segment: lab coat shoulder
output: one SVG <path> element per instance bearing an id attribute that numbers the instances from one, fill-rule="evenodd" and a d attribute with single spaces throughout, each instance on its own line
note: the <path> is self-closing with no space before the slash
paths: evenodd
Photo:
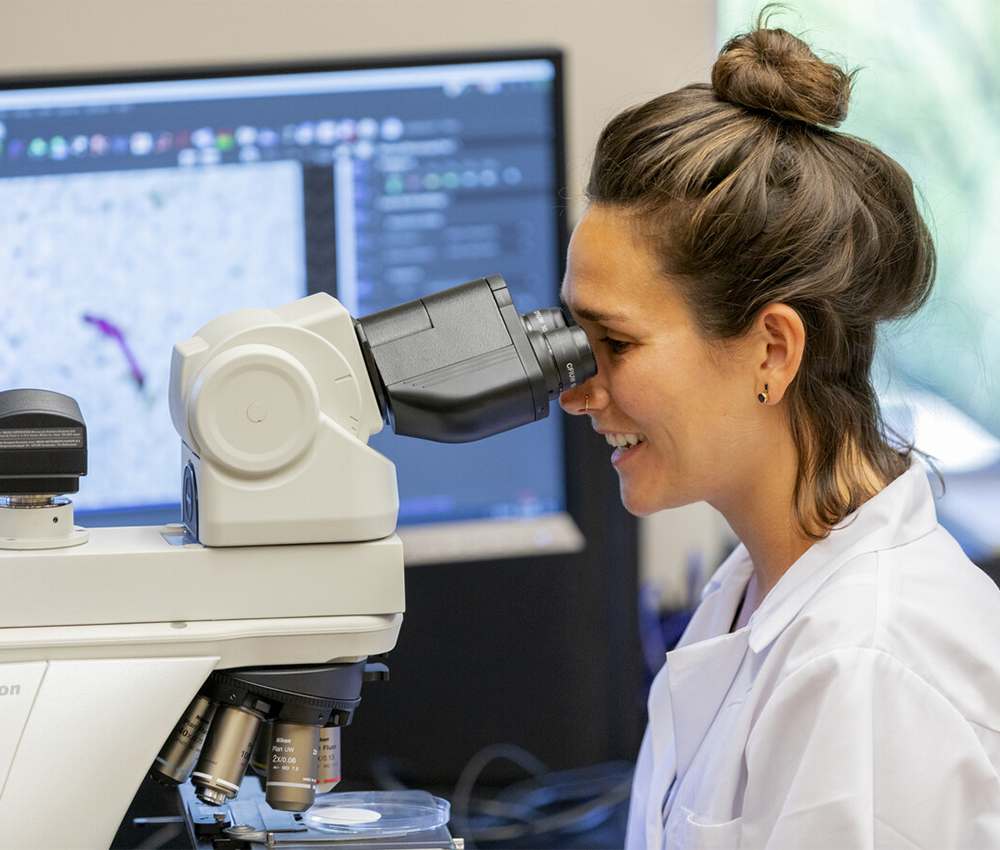
<path id="1" fill-rule="evenodd" d="M 758 683 L 771 689 L 820 656 L 837 649 L 872 648 L 898 661 L 948 700 L 967 721 L 1000 732 L 1000 588 L 965 556 L 955 540 L 938 525 L 931 532 L 901 545 L 860 553 L 832 572 L 766 646 L 754 645 L 762 657 Z"/>
<path id="2" fill-rule="evenodd" d="M 938 526 L 932 534 L 909 545 L 879 553 L 879 605 L 875 645 L 902 662 L 947 699 L 968 722 L 1000 736 L 1000 588 L 965 556 L 954 539 Z M 1000 771 L 1000 753 L 993 752 L 993 760 Z"/>
<path id="3" fill-rule="evenodd" d="M 937 521 L 925 471 L 916 464 L 796 561 L 768 593 L 744 630 L 728 634 L 753 565 L 741 545 L 713 578 L 677 650 L 670 654 L 650 693 L 650 723 L 637 772 L 629 825 L 629 847 L 1000 847 L 1000 590 L 966 556 Z"/>
<path id="4" fill-rule="evenodd" d="M 743 811 L 743 846 L 941 846 L 1000 847 L 1000 678 L 1000 590 L 966 558 L 948 534 L 937 528 L 901 545 L 861 553 L 836 569 L 766 647 L 759 647 L 754 714 L 745 752 L 746 788 Z"/>
<path id="5" fill-rule="evenodd" d="M 1000 778 L 977 733 L 947 697 L 894 657 L 878 648 L 845 646 L 824 652 L 784 678 L 766 700 L 748 736 L 745 750 L 746 792 L 743 803 L 741 845 L 747 847 L 1000 847 Z"/>

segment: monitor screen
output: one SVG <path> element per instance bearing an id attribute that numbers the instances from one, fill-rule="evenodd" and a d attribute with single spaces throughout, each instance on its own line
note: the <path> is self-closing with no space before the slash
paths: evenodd
<path id="1" fill-rule="evenodd" d="M 167 406 L 171 347 L 222 313 L 245 307 L 272 307 L 321 291 L 331 292 L 357 317 L 489 274 L 503 274 L 520 312 L 556 304 L 565 243 L 560 54 L 536 52 L 298 67 L 159 73 L 127 78 L 79 78 L 7 81 L 0 91 L 0 259 L 5 303 L 0 320 L 0 388 L 38 387 L 64 393 L 78 400 L 88 427 L 89 471 L 74 499 L 81 524 L 141 524 L 179 518 L 180 449 Z M 439 445 L 393 435 L 387 427 L 371 444 L 397 464 L 402 526 L 458 524 L 449 544 L 462 559 L 478 546 L 488 556 L 509 545 L 526 550 L 578 543 L 565 522 L 564 452 L 560 416 L 476 444 Z M 442 558 L 440 550 L 421 555 L 421 540 L 437 548 L 441 535 L 417 535 L 410 560 Z M 505 532 L 484 533 L 481 522 Z"/>

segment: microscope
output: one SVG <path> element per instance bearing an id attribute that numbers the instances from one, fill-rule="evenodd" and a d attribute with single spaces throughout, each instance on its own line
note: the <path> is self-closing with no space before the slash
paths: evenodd
<path id="1" fill-rule="evenodd" d="M 551 399 L 597 372 L 586 336 L 555 308 L 518 314 L 503 279 L 497 274 L 357 320 L 329 294 L 315 294 L 275 309 L 246 309 L 221 316 L 173 348 L 170 382 L 170 417 L 181 438 L 182 523 L 161 527 L 79 528 L 68 499 L 86 472 L 86 426 L 73 399 L 40 389 L 0 392 L 0 737 L 0 835 L 5 848 L 107 848 L 145 775 L 177 787 L 235 841 L 249 828 L 233 814 L 248 763 L 267 777 L 265 808 L 300 822 L 320 794 L 325 801 L 338 778 L 338 737 L 357 709 L 363 682 L 384 675 L 374 658 L 394 647 L 404 613 L 403 550 L 395 530 L 398 502 L 394 465 L 366 444 L 385 422 L 397 433 L 446 443 L 476 440 L 546 417 Z"/>

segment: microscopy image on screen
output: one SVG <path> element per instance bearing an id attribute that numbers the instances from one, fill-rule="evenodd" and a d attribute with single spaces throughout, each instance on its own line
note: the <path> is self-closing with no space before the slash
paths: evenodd
<path id="1" fill-rule="evenodd" d="M 205 170 L 159 169 L 23 177 L 0 181 L 0 266 L 4 271 L 4 308 L 0 326 L 0 368 L 6 386 L 39 387 L 75 397 L 88 424 L 89 472 L 76 502 L 81 510 L 175 502 L 179 491 L 179 447 L 167 407 L 171 347 L 220 313 L 248 306 L 276 305 L 300 297 L 304 290 L 303 218 L 288 213 L 301 207 L 301 168 L 292 161 Z"/>

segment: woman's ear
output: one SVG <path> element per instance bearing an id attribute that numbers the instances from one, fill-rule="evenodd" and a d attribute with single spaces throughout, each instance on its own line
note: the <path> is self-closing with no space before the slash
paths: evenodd
<path id="1" fill-rule="evenodd" d="M 805 342 L 805 329 L 801 318 L 796 310 L 784 303 L 774 303 L 761 310 L 754 322 L 754 337 L 758 342 L 756 365 L 758 394 L 766 387 L 765 396 L 770 403 L 779 403 L 800 368 Z"/>

